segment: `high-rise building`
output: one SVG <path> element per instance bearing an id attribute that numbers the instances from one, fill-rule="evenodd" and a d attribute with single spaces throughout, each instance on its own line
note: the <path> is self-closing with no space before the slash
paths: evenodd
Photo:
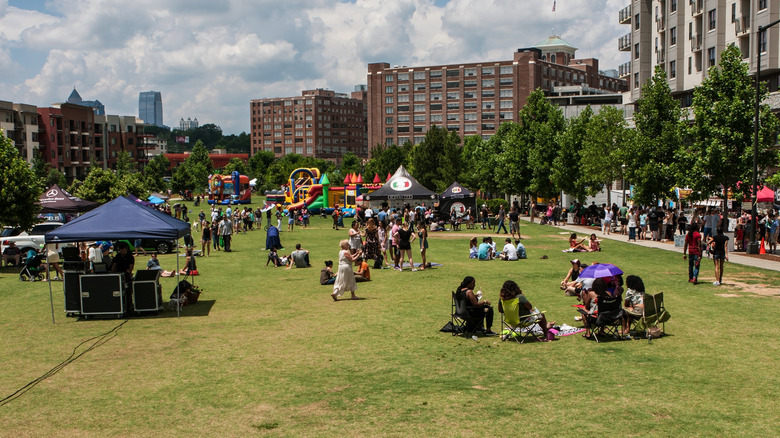
<path id="1" fill-rule="evenodd" d="M 757 70 L 758 50 L 762 52 L 761 79 L 767 81 L 770 91 L 777 91 L 780 78 L 780 26 L 775 26 L 758 34 L 758 28 L 780 18 L 780 2 L 773 0 L 633 0 L 618 13 L 619 22 L 630 26 L 630 31 L 618 40 L 618 49 L 630 53 L 630 60 L 619 67 L 619 75 L 629 81 L 631 102 L 640 98 L 641 87 L 654 73 L 655 66 L 660 66 L 666 73 L 672 94 L 679 99 L 683 106 L 691 106 L 693 89 L 708 77 L 708 68 L 717 64 L 724 49 L 732 44 L 739 48 L 751 74 L 755 75 Z"/>
<path id="2" fill-rule="evenodd" d="M 8 139 L 12 141 L 19 151 L 21 156 L 28 161 L 31 161 L 39 147 L 39 132 L 37 107 L 33 105 L 0 101 L 0 128 Z"/>
<path id="3" fill-rule="evenodd" d="M 367 103 L 368 107 L 368 142 L 372 147 L 380 143 L 401 145 L 409 141 L 416 144 L 422 141 L 429 126 L 436 125 L 457 133 L 462 137 L 476 135 L 488 138 L 495 133 L 502 122 L 515 120 L 518 112 L 525 104 L 531 92 L 540 87 L 547 95 L 560 95 L 575 91 L 580 95 L 617 94 L 626 90 L 626 81 L 600 73 L 597 59 L 575 59 L 576 48 L 558 36 L 552 36 L 533 47 L 518 49 L 511 60 L 415 67 L 397 66 L 392 67 L 387 63 L 373 63 L 368 65 Z"/>
<path id="4" fill-rule="evenodd" d="M 74 87 L 72 92 L 66 102 L 67 103 L 88 107 L 93 109 L 95 115 L 105 115 L 105 108 L 103 104 L 98 100 L 90 101 L 84 101 L 80 95 Z"/>
<path id="5" fill-rule="evenodd" d="M 272 151 L 277 157 L 292 153 L 339 161 L 345 153 L 350 152 L 361 158 L 368 158 L 368 145 L 366 135 L 365 91 L 358 88 L 350 96 L 329 90 L 319 89 L 303 91 L 301 96 L 293 97 L 256 99 L 250 101 L 252 153 L 262 150 Z"/>
<path id="6" fill-rule="evenodd" d="M 139 93 L 139 117 L 147 124 L 163 127 L 163 109 L 161 92 L 155 91 L 147 91 Z"/>
<path id="7" fill-rule="evenodd" d="M 179 123 L 179 129 L 182 130 L 187 130 L 194 129 L 199 127 L 199 122 L 197 118 L 197 116 L 193 121 L 189 116 L 186 121 L 185 121 L 183 117 L 182 117 Z"/>

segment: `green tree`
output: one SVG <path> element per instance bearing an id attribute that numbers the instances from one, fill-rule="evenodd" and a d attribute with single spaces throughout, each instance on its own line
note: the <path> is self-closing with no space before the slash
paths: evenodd
<path id="1" fill-rule="evenodd" d="M 266 174 L 269 166 L 275 161 L 274 153 L 270 151 L 259 151 L 250 157 L 247 165 L 248 167 L 248 175 L 251 178 L 257 178 L 257 188 L 260 189 L 266 188 L 267 178 Z"/>
<path id="2" fill-rule="evenodd" d="M 589 105 L 580 114 L 566 123 L 566 128 L 558 134 L 557 142 L 560 146 L 557 157 L 553 161 L 551 178 L 554 185 L 562 191 L 574 197 L 581 202 L 585 202 L 586 190 L 581 169 L 581 153 L 590 123 L 593 117 L 593 112 Z"/>
<path id="3" fill-rule="evenodd" d="M 402 165 L 408 165 L 407 159 L 413 143 L 407 142 L 407 145 L 403 146 L 378 144 L 371 150 L 371 158 L 365 167 L 367 175 L 372 176 L 378 174 L 383 181 L 384 181 L 388 174 L 392 174 Z"/>
<path id="4" fill-rule="evenodd" d="M 173 191 L 178 193 L 189 190 L 195 190 L 194 180 L 192 179 L 190 174 L 183 162 L 173 170 L 171 181 L 171 187 Z"/>
<path id="5" fill-rule="evenodd" d="M 443 191 L 460 175 L 460 139 L 456 132 L 449 133 L 444 129 L 436 125 L 431 125 L 423 141 L 413 147 L 409 157 L 409 171 L 417 179 L 419 183 L 433 191 Z"/>
<path id="6" fill-rule="evenodd" d="M 552 164 L 558 154 L 559 147 L 556 141 L 556 135 L 563 130 L 565 120 L 560 109 L 549 102 L 541 89 L 537 89 L 529 95 L 528 101 L 519 113 L 519 121 L 520 127 L 519 140 L 528 150 L 528 164 L 531 176 L 528 186 L 528 190 L 547 198 L 555 196 L 559 193 L 559 189 L 552 183 Z M 524 165 L 515 161 L 511 164 L 520 166 Z"/>
<path id="7" fill-rule="evenodd" d="M 36 216 L 40 210 L 38 201 L 43 189 L 41 181 L 21 156 L 13 143 L 5 137 L 4 131 L 0 131 L 0 203 L 3 207 L 0 211 L 0 223 L 28 229 L 36 222 Z"/>
<path id="8" fill-rule="evenodd" d="M 691 141 L 687 148 L 682 149 L 679 155 L 681 164 L 677 175 L 694 190 L 694 195 L 704 199 L 714 193 L 729 189 L 738 190 L 749 196 L 751 189 L 753 162 L 753 134 L 755 90 L 739 49 L 730 45 L 722 54 L 719 65 L 711 67 L 704 82 L 694 90 L 693 104 L 694 122 L 689 131 Z M 777 139 L 778 121 L 767 104 L 760 106 L 760 124 L 758 150 L 759 175 L 776 163 L 776 157 L 770 149 Z M 762 101 L 767 97 L 767 89 L 762 82 L 760 95 Z"/>
<path id="9" fill-rule="evenodd" d="M 362 166 L 360 158 L 351 152 L 346 152 L 342 157 L 342 162 L 339 168 L 341 175 L 345 175 L 349 173 L 361 173 Z"/>
<path id="10" fill-rule="evenodd" d="M 491 182 L 490 186 L 485 187 L 485 191 L 509 194 L 522 193 L 526 191 L 530 183 L 532 176 L 529 160 L 529 145 L 521 140 L 522 129 L 518 123 L 506 122 L 500 125 L 496 135 L 492 136 L 488 141 L 484 142 L 482 150 L 477 158 L 483 161 L 480 166 L 480 174 Z"/>
<path id="11" fill-rule="evenodd" d="M 595 195 L 603 187 L 607 187 L 608 203 L 611 203 L 611 183 L 621 177 L 624 157 L 625 145 L 631 141 L 632 131 L 627 128 L 622 111 L 614 107 L 604 107 L 592 119 L 588 126 L 586 139 L 584 143 L 581 156 L 583 175 L 582 182 L 588 186 L 588 194 Z"/>
<path id="12" fill-rule="evenodd" d="M 140 199 L 147 199 L 150 192 L 146 184 L 146 180 L 142 174 L 138 172 L 133 172 L 131 173 L 127 173 L 122 176 L 120 180 L 121 184 L 124 188 L 126 193 L 132 194 Z"/>
<path id="13" fill-rule="evenodd" d="M 672 96 L 665 71 L 657 66 L 654 76 L 644 84 L 634 117 L 636 127 L 634 141 L 626 144 L 625 162 L 626 166 L 625 178 L 634 185 L 634 200 L 643 205 L 649 205 L 660 199 L 669 196 L 677 181 L 676 176 L 677 164 L 676 155 L 682 144 L 685 127 L 679 102 Z"/>
<path id="14" fill-rule="evenodd" d="M 71 193 L 83 199 L 99 203 L 105 203 L 125 194 L 125 188 L 120 178 L 110 169 L 96 168 L 91 169 L 84 181 L 76 190 Z"/>
<path id="15" fill-rule="evenodd" d="M 30 165 L 37 178 L 40 180 L 45 180 L 47 177 L 51 168 L 51 165 L 43 159 L 40 152 L 36 149 L 34 152 Z"/>
<path id="16" fill-rule="evenodd" d="M 51 168 L 48 173 L 45 179 L 45 186 L 50 187 L 56 183 L 59 187 L 66 187 L 67 183 L 66 179 L 63 173 L 57 169 Z"/>
<path id="17" fill-rule="evenodd" d="M 117 157 L 115 170 L 118 178 L 122 179 L 126 174 L 137 172 L 137 164 L 134 159 L 130 156 L 129 152 L 122 150 L 124 151 L 120 151 Z"/>
<path id="18" fill-rule="evenodd" d="M 198 191 L 203 190 L 208 186 L 208 176 L 214 172 L 214 168 L 213 163 L 203 143 L 199 140 L 194 146 L 192 152 L 182 164 L 190 180 L 190 190 Z"/>
<path id="19" fill-rule="evenodd" d="M 161 192 L 167 188 L 164 178 L 167 173 L 170 166 L 170 162 L 166 156 L 161 154 L 153 157 L 145 167 L 143 172 L 144 172 L 146 187 L 151 191 Z"/>
<path id="20" fill-rule="evenodd" d="M 238 171 L 240 175 L 247 175 L 247 167 L 243 161 L 236 157 L 232 157 L 228 163 L 222 170 L 222 174 L 229 175 L 234 171 Z"/>
<path id="21" fill-rule="evenodd" d="M 218 148 L 225 149 L 229 153 L 250 153 L 251 147 L 251 136 L 244 132 L 238 135 L 231 134 L 231 135 L 224 136 L 217 142 L 216 147 Z"/>

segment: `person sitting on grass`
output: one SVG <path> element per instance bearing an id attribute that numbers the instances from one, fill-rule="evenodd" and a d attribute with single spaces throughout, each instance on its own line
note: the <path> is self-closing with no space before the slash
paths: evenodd
<path id="1" fill-rule="evenodd" d="M 336 275 L 334 274 L 332 269 L 333 265 L 333 261 L 328 260 L 324 262 L 326 266 L 321 270 L 320 279 L 320 285 L 332 285 L 336 279 Z"/>
<path id="2" fill-rule="evenodd" d="M 469 258 L 472 259 L 476 259 L 478 258 L 479 250 L 479 246 L 477 242 L 477 237 L 473 237 L 470 239 L 469 246 Z"/>
<path id="3" fill-rule="evenodd" d="M 590 252 L 597 252 L 601 250 L 600 247 L 600 243 L 601 241 L 597 238 L 595 233 L 594 233 L 590 235 L 589 245 L 587 251 Z"/>
<path id="4" fill-rule="evenodd" d="M 588 252 L 588 248 L 583 245 L 586 239 L 584 238 L 578 242 L 576 233 L 572 233 L 570 236 L 569 241 L 570 248 L 568 250 L 564 250 L 564 252 Z"/>
<path id="5" fill-rule="evenodd" d="M 518 259 L 526 259 L 527 257 L 526 251 L 524 246 L 520 241 L 519 239 L 515 239 L 514 243 L 516 248 L 517 252 Z"/>
<path id="6" fill-rule="evenodd" d="M 288 257 L 287 269 L 291 269 L 293 265 L 297 268 L 311 267 L 309 260 L 309 251 L 301 248 L 301 244 L 297 242 L 296 246 L 296 250 L 292 252 L 289 258 Z"/>
<path id="7" fill-rule="evenodd" d="M 273 266 L 276 267 L 282 266 L 282 264 L 281 260 L 278 255 L 276 246 L 272 246 L 270 250 L 268 255 L 267 262 L 265 266 L 267 267 L 269 263 L 273 262 Z"/>
<path id="8" fill-rule="evenodd" d="M 548 323 L 544 314 L 540 313 L 538 309 L 532 305 L 523 294 L 517 283 L 511 280 L 506 280 L 500 291 L 499 312 L 503 313 L 505 311 L 502 302 L 518 298 L 519 304 L 518 308 L 520 321 L 520 326 L 527 326 L 534 323 L 538 323 L 543 332 L 543 339 L 540 341 L 547 341 L 548 337 L 548 331 L 553 325 Z M 502 335 L 502 339 L 507 339 L 511 334 Z"/>
<path id="9" fill-rule="evenodd" d="M 511 242 L 511 238 L 505 238 L 505 244 L 502 251 L 499 255 L 499 259 L 509 261 L 514 261 L 518 260 L 517 250 L 515 246 Z"/>
<path id="10" fill-rule="evenodd" d="M 564 291 L 566 296 L 573 296 L 577 295 L 580 291 L 576 291 L 576 285 L 578 282 L 579 275 L 584 267 L 579 259 L 574 259 L 570 261 L 572 266 L 569 270 L 565 278 L 561 282 L 560 289 Z"/>
<path id="11" fill-rule="evenodd" d="M 478 249 L 478 259 L 482 261 L 488 260 L 492 260 L 493 256 L 492 249 L 488 241 L 488 237 L 484 237 Z"/>
<path id="12" fill-rule="evenodd" d="M 371 281 L 370 271 L 368 263 L 364 259 L 364 258 L 361 254 L 355 258 L 355 266 L 357 267 L 357 271 L 354 272 L 356 282 L 364 282 Z"/>

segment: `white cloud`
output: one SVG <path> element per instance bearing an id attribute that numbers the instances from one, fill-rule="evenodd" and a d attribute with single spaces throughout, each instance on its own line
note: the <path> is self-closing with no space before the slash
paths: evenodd
<path id="1" fill-rule="evenodd" d="M 0 99 L 43 105 L 65 100 L 75 84 L 84 99 L 99 99 L 111 114 L 137 114 L 138 92 L 154 89 L 163 93 L 165 123 L 175 127 L 181 117 L 197 117 L 201 123 L 215 123 L 231 134 L 249 130 L 249 99 L 297 95 L 302 89 L 325 88 L 348 93 L 355 84 L 365 83 L 367 63 L 382 62 L 412 66 L 510 58 L 517 48 L 532 46 L 555 31 L 580 49 L 578 56 L 600 58 L 602 68 L 616 68 L 623 57 L 617 50 L 616 37 L 628 31 L 617 24 L 617 12 L 625 0 L 558 0 L 555 18 L 549 1 L 485 0 L 451 0 L 442 7 L 432 0 L 287 0 L 139 0 L 119 4 L 110 0 L 59 0 L 50 4 L 58 16 L 6 6 L 8 0 L 0 0 L 0 72 L 13 70 L 19 50 L 40 51 L 46 55 L 41 68 L 16 81 L 0 83 Z"/>

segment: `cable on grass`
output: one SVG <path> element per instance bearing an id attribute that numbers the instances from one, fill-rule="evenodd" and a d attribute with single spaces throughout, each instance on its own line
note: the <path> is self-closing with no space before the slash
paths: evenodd
<path id="1" fill-rule="evenodd" d="M 117 336 L 118 332 L 129 320 L 125 320 L 107 332 L 84 341 L 78 344 L 73 350 L 70 356 L 66 359 L 41 376 L 32 381 L 8 396 L 0 400 L 0 407 L 1 407 L 20 397 L 38 384 L 55 375 L 68 365 L 87 353 L 104 344 L 113 338 Z M 93 342 L 81 352 L 77 353 L 78 349 L 89 342 Z"/>

